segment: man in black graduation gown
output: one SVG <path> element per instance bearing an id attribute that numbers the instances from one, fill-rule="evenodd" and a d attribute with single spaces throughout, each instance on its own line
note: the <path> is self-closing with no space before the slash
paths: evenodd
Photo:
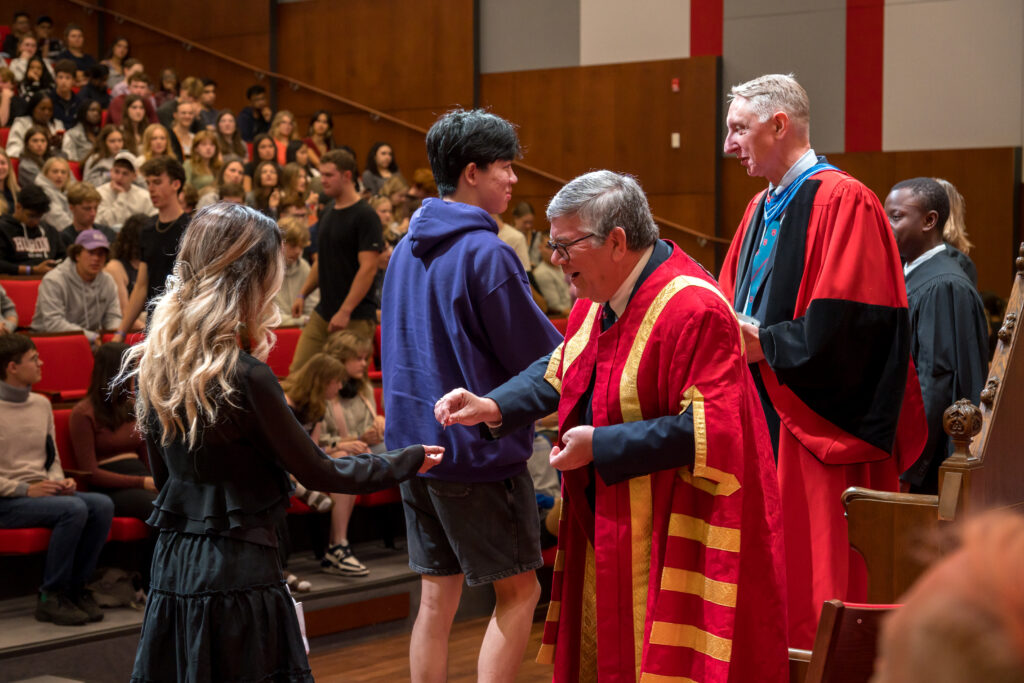
<path id="1" fill-rule="evenodd" d="M 948 197 L 942 186 L 930 178 L 919 177 L 896 183 L 884 203 L 904 265 L 912 332 L 911 349 L 921 387 L 928 423 L 927 446 L 914 465 L 901 476 L 913 492 L 937 493 L 939 466 L 951 452 L 951 445 L 942 425 L 942 414 L 947 407 L 960 398 L 967 398 L 976 403 L 985 382 L 988 363 L 988 328 L 981 297 L 959 264 L 956 250 L 943 242 L 942 231 L 950 211 Z"/>

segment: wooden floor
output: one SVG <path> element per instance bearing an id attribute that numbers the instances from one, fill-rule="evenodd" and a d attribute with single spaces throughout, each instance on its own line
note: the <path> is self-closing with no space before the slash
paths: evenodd
<path id="1" fill-rule="evenodd" d="M 352 645 L 328 653 L 315 653 L 309 658 L 313 673 L 318 681 L 345 681 L 355 683 L 395 683 L 409 680 L 408 656 L 409 634 L 403 634 Z M 487 623 L 486 617 L 457 623 L 453 626 L 449 648 L 449 683 L 470 683 L 476 680 L 476 658 Z M 545 683 L 551 680 L 551 667 L 533 662 L 541 641 L 543 622 L 533 624 L 530 640 L 517 681 L 527 683 Z"/>

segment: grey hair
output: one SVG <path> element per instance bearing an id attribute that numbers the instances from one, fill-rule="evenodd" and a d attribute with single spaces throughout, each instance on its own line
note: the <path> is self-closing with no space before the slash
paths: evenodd
<path id="1" fill-rule="evenodd" d="M 767 74 L 732 87 L 729 96 L 730 103 L 739 97 L 748 101 L 752 110 L 762 124 L 779 111 L 785 112 L 792 121 L 809 133 L 809 115 L 810 107 L 808 95 L 792 74 Z"/>
<path id="2" fill-rule="evenodd" d="M 548 220 L 571 215 L 579 218 L 582 230 L 594 235 L 603 242 L 615 226 L 622 227 L 627 237 L 627 248 L 634 251 L 643 249 L 655 243 L 659 237 L 659 229 L 653 219 L 645 194 L 636 179 L 632 176 L 605 170 L 598 170 L 576 177 L 560 189 L 548 204 L 546 212 Z"/>

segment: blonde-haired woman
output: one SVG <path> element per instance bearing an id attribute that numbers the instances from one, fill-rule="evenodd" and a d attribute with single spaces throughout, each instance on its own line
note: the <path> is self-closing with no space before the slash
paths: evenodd
<path id="1" fill-rule="evenodd" d="M 294 140 L 298 140 L 294 115 L 290 111 L 282 110 L 275 114 L 269 127 L 269 133 L 275 144 L 277 153 L 276 158 L 277 165 L 283 167 L 287 162 L 287 152 L 290 142 Z"/>
<path id="2" fill-rule="evenodd" d="M 170 148 L 170 135 L 166 127 L 160 124 L 150 124 L 144 131 L 142 141 L 142 162 L 149 161 L 155 158 L 162 157 L 170 158 L 174 156 Z"/>
<path id="3" fill-rule="evenodd" d="M 198 212 L 184 236 L 172 274 L 151 315 L 149 336 L 129 352 L 120 378 L 137 380 L 136 421 L 145 436 L 158 495 L 148 523 L 160 529 L 153 562 L 151 585 L 132 680 L 249 680 L 312 681 L 292 601 L 281 574 L 274 525 L 285 516 L 291 489 L 287 471 L 309 488 L 356 493 L 385 489 L 438 463 L 443 448 L 418 446 L 382 455 L 362 454 L 334 460 L 318 449 L 291 413 L 272 371 L 262 362 L 272 346 L 278 313 L 273 301 L 283 273 L 280 231 L 272 221 L 245 206 L 219 202 Z"/>

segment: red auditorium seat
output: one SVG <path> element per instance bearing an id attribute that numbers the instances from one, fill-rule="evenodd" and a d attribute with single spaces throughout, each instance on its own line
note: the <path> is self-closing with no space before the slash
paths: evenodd
<path id="1" fill-rule="evenodd" d="M 33 386 L 33 390 L 64 401 L 77 400 L 85 396 L 90 380 L 93 367 L 93 356 L 91 347 L 86 337 L 81 333 L 46 336 L 31 335 L 43 362 L 42 380 Z"/>
<path id="2" fill-rule="evenodd" d="M 10 127 L 4 127 L 0 129 L 0 147 L 6 147 L 6 146 L 10 131 Z"/>
<path id="3" fill-rule="evenodd" d="M 101 127 L 107 125 L 109 118 L 109 109 L 103 109 L 101 113 Z"/>
<path id="4" fill-rule="evenodd" d="M 0 279 L 0 284 L 14 303 L 18 314 L 18 321 L 19 327 L 26 328 L 30 326 L 34 313 L 41 277 L 31 277 L 27 276 L 21 277 L 7 276 L 8 278 Z"/>
<path id="5" fill-rule="evenodd" d="M 81 182 L 83 178 L 83 173 L 81 165 L 79 162 L 73 161 L 68 160 L 67 163 L 72 174 L 77 181 Z"/>
<path id="6" fill-rule="evenodd" d="M 374 340 L 374 347 L 373 356 L 374 364 L 379 368 L 382 362 L 381 357 L 381 328 L 378 324 L 375 329 Z"/>
<path id="7" fill-rule="evenodd" d="M 278 378 L 287 377 L 290 365 L 294 355 L 298 340 L 301 334 L 301 327 L 281 327 L 274 330 L 277 337 L 277 341 L 267 358 L 267 364 Z"/>
<path id="8" fill-rule="evenodd" d="M 145 339 L 145 332 L 133 332 L 126 335 L 124 342 L 125 343 L 130 346 L 134 345 Z M 101 340 L 105 343 L 110 342 L 114 336 L 114 332 L 109 332 L 101 334 Z"/>
<path id="9" fill-rule="evenodd" d="M 556 318 L 554 319 L 550 319 L 550 321 L 559 332 L 564 336 L 566 332 L 568 323 L 568 318 Z"/>

